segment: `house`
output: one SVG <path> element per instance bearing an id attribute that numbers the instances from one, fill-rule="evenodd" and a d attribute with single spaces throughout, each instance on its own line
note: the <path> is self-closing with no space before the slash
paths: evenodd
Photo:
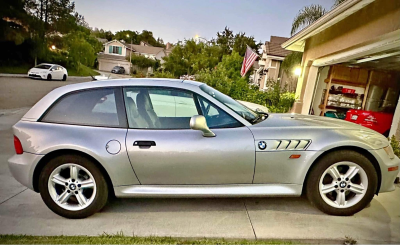
<path id="1" fill-rule="evenodd" d="M 104 48 L 103 52 L 98 54 L 99 70 L 102 71 L 110 71 L 115 66 L 123 66 L 127 74 L 129 75 L 130 67 L 129 57 L 132 51 L 132 55 L 141 55 L 147 58 L 160 60 L 162 64 L 164 62 L 162 58 L 170 53 L 171 49 L 173 48 L 171 44 L 167 42 L 166 48 L 160 47 L 155 47 L 151 45 L 146 42 L 141 41 L 139 45 L 133 44 L 129 44 L 122 41 L 113 40 L 103 44 Z"/>
<path id="2" fill-rule="evenodd" d="M 293 91 L 296 89 L 296 85 L 297 79 L 290 74 L 286 74 L 281 68 L 281 64 L 284 58 L 292 52 L 281 47 L 281 44 L 288 40 L 289 38 L 275 36 L 271 36 L 270 41 L 266 41 L 264 45 L 262 45 L 263 52 L 261 58 L 258 62 L 258 67 L 255 67 L 255 71 L 254 76 L 252 79 L 254 84 L 260 87 L 260 90 L 267 90 L 267 81 L 270 80 L 279 81 L 282 87 L 286 87 L 289 91 Z"/>
<path id="3" fill-rule="evenodd" d="M 296 101 L 292 109 L 293 113 L 310 114 L 325 116 L 328 111 L 342 112 L 346 113 L 349 108 L 353 108 L 375 112 L 385 109 L 384 113 L 391 113 L 393 117 L 388 135 L 394 135 L 400 140 L 400 102 L 399 98 L 400 82 L 400 1 L 386 0 L 347 0 L 330 11 L 280 45 L 287 50 L 303 52 L 301 76 L 299 76 L 296 91 Z M 353 92 L 353 98 L 340 91 L 344 88 Z"/>
<path id="4" fill-rule="evenodd" d="M 107 42 L 108 42 L 108 40 L 104 38 L 96 38 L 97 40 L 103 44 Z"/>

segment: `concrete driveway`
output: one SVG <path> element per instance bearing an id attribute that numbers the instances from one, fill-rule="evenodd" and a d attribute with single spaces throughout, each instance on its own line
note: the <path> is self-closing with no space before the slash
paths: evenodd
<path id="1" fill-rule="evenodd" d="M 31 105 L 31 101 L 37 101 L 39 95 L 49 88 L 37 82 L 37 91 L 33 93 L 25 92 L 25 84 L 20 81 L 5 81 L 0 78 L 0 87 L 10 82 L 16 85 L 12 88 L 15 92 L 10 99 L 14 100 L 23 93 L 26 98 L 24 102 L 20 102 L 21 108 L 14 107 L 3 99 L 4 93 L 0 92 L 0 171 L 0 234 L 59 235 L 98 235 L 104 232 L 113 233 L 122 232 L 126 235 L 149 236 L 160 236 L 210 238 L 215 237 L 255 239 L 315 239 L 323 242 L 340 243 L 347 236 L 351 237 L 361 243 L 400 243 L 400 190 L 399 185 L 394 192 L 381 194 L 373 199 L 368 207 L 356 215 L 349 217 L 337 217 L 326 215 L 310 205 L 305 198 L 294 198 L 196 199 L 121 199 L 111 200 L 107 206 L 100 212 L 86 219 L 80 220 L 69 220 L 61 217 L 51 212 L 42 201 L 40 195 L 24 187 L 12 178 L 7 165 L 7 159 L 14 154 L 11 126 L 21 118 Z M 26 80 L 27 83 L 35 80 Z M 19 88 L 17 84 L 24 85 Z"/>

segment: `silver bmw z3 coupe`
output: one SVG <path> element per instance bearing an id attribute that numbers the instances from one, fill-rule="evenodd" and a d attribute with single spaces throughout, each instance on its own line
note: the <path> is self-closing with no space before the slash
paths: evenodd
<path id="1" fill-rule="evenodd" d="M 329 215 L 351 215 L 360 211 L 379 193 L 393 191 L 400 160 L 394 154 L 386 138 L 376 132 L 349 122 L 323 117 L 293 114 L 276 114 L 256 113 L 229 97 L 202 83 L 192 81 L 159 79 L 128 79 L 124 80 L 110 80 L 69 85 L 53 90 L 32 107 L 13 128 L 16 154 L 9 159 L 9 167 L 13 175 L 19 182 L 40 194 L 44 202 L 54 212 L 66 218 L 82 218 L 92 215 L 104 207 L 109 196 L 138 198 L 143 197 L 242 197 L 265 196 L 299 196 L 305 193 L 312 204 Z"/>

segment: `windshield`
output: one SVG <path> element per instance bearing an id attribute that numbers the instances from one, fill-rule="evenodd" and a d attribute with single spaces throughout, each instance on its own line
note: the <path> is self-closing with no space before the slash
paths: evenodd
<path id="1" fill-rule="evenodd" d="M 41 64 L 36 66 L 33 68 L 42 69 L 51 69 L 49 68 L 53 66 L 51 65 Z"/>
<path id="2" fill-rule="evenodd" d="M 257 122 L 261 117 L 260 115 L 246 107 L 230 97 L 208 86 L 204 84 L 200 86 L 200 89 L 211 96 L 231 109 L 240 116 L 248 121 L 253 124 Z"/>

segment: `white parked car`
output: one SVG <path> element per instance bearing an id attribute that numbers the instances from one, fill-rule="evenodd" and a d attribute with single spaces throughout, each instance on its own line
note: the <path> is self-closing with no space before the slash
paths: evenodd
<path id="1" fill-rule="evenodd" d="M 266 107 L 255 103 L 244 101 L 236 100 L 240 103 L 250 109 L 254 111 L 259 112 L 269 113 L 269 109 Z"/>
<path id="2" fill-rule="evenodd" d="M 46 79 L 50 81 L 53 80 L 59 80 L 66 81 L 68 74 L 67 69 L 59 65 L 53 64 L 42 63 L 32 68 L 28 71 L 28 76 L 31 78 L 35 78 Z"/>

